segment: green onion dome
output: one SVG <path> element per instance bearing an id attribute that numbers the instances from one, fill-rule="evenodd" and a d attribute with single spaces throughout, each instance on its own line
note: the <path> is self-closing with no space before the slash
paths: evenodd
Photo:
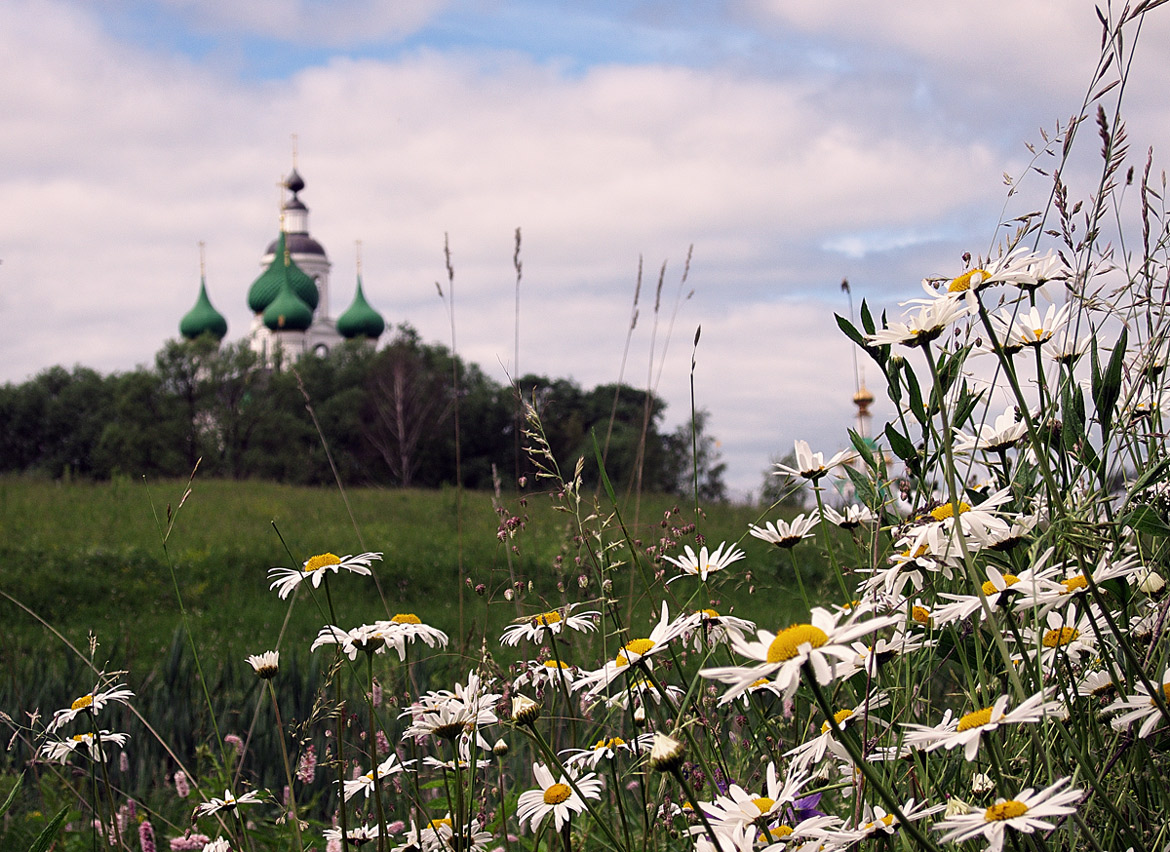
<path id="1" fill-rule="evenodd" d="M 263 320 L 266 327 L 272 331 L 303 331 L 308 329 L 313 321 L 313 311 L 297 293 L 293 291 L 289 279 L 285 278 L 281 283 L 280 290 L 263 312 Z"/>
<path id="2" fill-rule="evenodd" d="M 350 307 L 338 318 L 336 326 L 339 333 L 347 339 L 361 338 L 377 339 L 385 330 L 385 321 L 381 315 L 368 304 L 363 292 L 360 274 L 357 279 L 357 286 L 354 300 Z"/>
<path id="3" fill-rule="evenodd" d="M 283 280 L 287 279 L 293 293 L 312 311 L 316 309 L 319 299 L 319 293 L 315 281 L 291 260 L 286 241 L 286 235 L 282 229 L 276 244 L 273 259 L 269 266 L 253 283 L 248 294 L 248 306 L 255 313 L 264 313 L 280 292 Z"/>
<path id="4" fill-rule="evenodd" d="M 210 333 L 218 340 L 222 340 L 227 332 L 227 321 L 212 305 L 206 291 L 205 279 L 201 278 L 199 295 L 194 306 L 182 319 L 179 326 L 180 333 L 186 338 L 193 340 L 205 333 Z"/>

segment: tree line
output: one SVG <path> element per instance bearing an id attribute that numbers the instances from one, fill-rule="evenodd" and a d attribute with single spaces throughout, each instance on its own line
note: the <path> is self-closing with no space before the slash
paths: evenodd
<path id="1" fill-rule="evenodd" d="M 471 488 L 492 488 L 494 478 L 532 477 L 537 471 L 523 448 L 530 444 L 519 400 L 524 399 L 538 411 L 549 451 L 568 475 L 583 456 L 586 482 L 597 482 L 599 451 L 613 486 L 690 495 L 696 483 L 704 500 L 725 499 L 724 468 L 706 426 L 706 411 L 672 431 L 662 431 L 665 404 L 658 396 L 623 385 L 605 384 L 586 390 L 572 380 L 528 374 L 512 385 L 501 385 L 439 344 L 426 343 L 405 323 L 381 349 L 348 342 L 326 355 L 307 355 L 294 362 L 267 368 L 245 342 L 219 345 L 213 338 L 167 342 L 151 366 L 105 376 L 85 367 L 47 369 L 26 382 L 0 386 L 0 472 L 62 477 L 186 476 L 199 460 L 201 473 L 230 478 L 261 478 L 295 484 L 334 483 L 333 466 L 346 484 L 433 487 L 461 482 Z"/>

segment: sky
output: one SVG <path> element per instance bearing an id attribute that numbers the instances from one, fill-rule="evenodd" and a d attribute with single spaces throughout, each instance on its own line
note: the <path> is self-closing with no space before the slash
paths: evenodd
<path id="1" fill-rule="evenodd" d="M 246 293 L 279 226 L 279 183 L 292 167 L 294 139 L 311 229 L 332 260 L 330 313 L 341 314 L 353 298 L 359 240 L 364 294 L 391 324 L 410 322 L 426 340 L 451 346 L 500 382 L 531 371 L 591 386 L 618 380 L 653 389 L 668 402 L 664 428 L 685 424 L 693 403 L 708 410 L 733 496 L 758 492 L 770 462 L 802 438 L 827 455 L 846 446 L 854 420 L 855 356 L 834 318 L 862 300 L 894 316 L 927 276 L 958 276 L 965 252 L 985 256 L 1002 244 L 1010 218 L 1045 206 L 1052 181 L 1031 169 L 1034 154 L 1081 109 L 1098 60 L 1101 29 L 1093 4 L 1076 0 L 987 0 L 981 3 L 761 0 L 710 2 L 587 0 L 3 0 L 0 17 L 0 382 L 20 382 L 53 365 L 83 365 L 108 373 L 150 364 L 196 299 L 204 242 L 208 293 L 238 340 L 249 326 Z M 1170 8 L 1153 10 L 1142 26 L 1124 103 L 1133 164 L 1141 171 L 1148 147 L 1170 137 Z M 1097 139 L 1087 133 L 1066 177 L 1074 198 L 1087 198 L 1095 184 Z M 875 431 L 891 413 L 873 380 Z M 515 233 L 521 231 L 518 328 Z M 455 278 L 449 283 L 443 244 L 449 245 Z"/>

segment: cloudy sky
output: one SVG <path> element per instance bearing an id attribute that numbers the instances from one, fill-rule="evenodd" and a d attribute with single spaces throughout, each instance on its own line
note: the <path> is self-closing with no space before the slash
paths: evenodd
<path id="1" fill-rule="evenodd" d="M 757 490 L 770 457 L 803 437 L 827 453 L 845 446 L 854 382 L 852 355 L 832 316 L 850 310 L 839 283 L 848 277 L 855 297 L 895 312 L 925 276 L 959 274 L 964 252 L 987 254 L 1006 233 L 999 223 L 1043 205 L 1051 184 L 1033 173 L 1009 199 L 1002 175 L 1027 175 L 1030 151 L 1079 109 L 1096 64 L 1101 31 L 1092 3 L 1075 0 L 990 0 L 980 3 L 765 0 L 686 2 L 608 0 L 3 0 L 0 23 L 0 382 L 19 382 L 56 363 L 120 372 L 151 361 L 198 293 L 199 241 L 206 242 L 208 291 L 237 339 L 249 325 L 245 294 L 278 227 L 278 183 L 291 166 L 294 133 L 312 230 L 332 259 L 333 315 L 352 300 L 356 241 L 362 241 L 364 291 L 389 322 L 409 321 L 429 340 L 450 344 L 453 304 L 457 350 L 501 381 L 518 371 L 572 377 L 586 387 L 619 378 L 640 262 L 644 279 L 625 369 L 627 382 L 655 387 L 668 402 L 667 427 L 681 424 L 689 411 L 692 340 L 702 326 L 694 367 L 695 404 L 709 409 L 735 493 Z M 1133 159 L 1140 170 L 1148 146 L 1170 136 L 1170 11 L 1159 9 L 1145 22 L 1126 102 Z M 515 349 L 514 232 L 523 232 L 518 360 Z M 1096 139 L 1084 138 L 1084 174 L 1071 176 L 1075 198 L 1091 189 Z M 445 235 L 455 264 L 453 302 L 444 266 Z M 658 315 L 653 290 L 665 265 Z"/>

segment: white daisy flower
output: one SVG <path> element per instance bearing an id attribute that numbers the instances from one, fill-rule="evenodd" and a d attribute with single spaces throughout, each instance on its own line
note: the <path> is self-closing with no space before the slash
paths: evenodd
<path id="1" fill-rule="evenodd" d="M 709 646 L 728 642 L 733 634 L 742 640 L 743 634 L 756 628 L 754 623 L 734 616 L 722 615 L 714 609 L 708 608 L 690 613 L 684 620 L 685 627 L 682 634 L 684 644 L 693 638 L 695 651 L 700 650 L 704 643 Z"/>
<path id="2" fill-rule="evenodd" d="M 604 700 L 606 707 L 626 709 L 632 704 L 640 710 L 650 703 L 661 704 L 663 696 L 661 691 L 645 676 L 628 677 L 623 687 Z M 659 684 L 666 695 L 668 703 L 677 707 L 685 696 L 685 690 L 673 684 Z M 646 660 L 643 665 L 650 667 L 652 661 Z"/>
<path id="3" fill-rule="evenodd" d="M 226 811 L 233 811 L 240 805 L 257 803 L 261 801 L 263 793 L 257 790 L 253 790 L 237 797 L 226 789 L 222 798 L 213 798 L 200 804 L 195 808 L 194 817 L 196 818 Z"/>
<path id="4" fill-rule="evenodd" d="M 399 715 L 411 717 L 412 723 L 404 730 L 403 739 L 431 735 L 444 739 L 454 740 L 466 730 L 473 730 L 498 722 L 494 708 L 502 695 L 487 691 L 478 674 L 473 672 L 469 676 L 467 685 L 457 684 L 454 693 L 445 690 L 428 692 Z"/>
<path id="5" fill-rule="evenodd" d="M 830 506 L 825 506 L 823 516 L 826 520 L 842 529 L 849 530 L 856 529 L 861 526 L 876 523 L 878 518 L 869 507 L 858 504 L 846 506 L 840 512 Z"/>
<path id="6" fill-rule="evenodd" d="M 944 503 L 932 509 L 920 518 L 921 523 L 911 528 L 909 533 L 912 538 L 909 549 L 914 552 L 924 545 L 929 553 L 948 555 L 962 552 L 956 542 L 959 535 L 964 536 L 968 549 L 973 550 L 992 545 L 997 535 L 1002 535 L 1010 529 L 1010 524 L 996 509 L 1013 498 L 1010 489 L 1004 488 L 974 507 L 961 499 L 957 506 L 952 502 Z"/>
<path id="7" fill-rule="evenodd" d="M 374 624 L 362 625 L 347 631 L 333 625 L 327 625 L 322 628 L 310 648 L 311 652 L 326 644 L 336 644 L 350 660 L 355 660 L 359 651 L 367 653 L 384 653 L 386 646 L 385 632 L 383 628 L 384 622 L 379 622 Z"/>
<path id="8" fill-rule="evenodd" d="M 1105 670 L 1086 672 L 1077 684 L 1077 695 L 1081 697 L 1093 698 L 1100 701 L 1111 700 L 1117 693 L 1117 689 L 1110 674 Z"/>
<path id="9" fill-rule="evenodd" d="M 783 691 L 786 698 L 791 696 L 799 686 L 802 667 L 808 662 L 819 684 L 829 683 L 836 675 L 839 665 L 852 659 L 855 653 L 848 643 L 900 621 L 901 616 L 887 616 L 837 625 L 839 617 L 818 606 L 810 612 L 810 623 L 793 625 L 777 633 L 757 629 L 757 641 L 731 640 L 732 647 L 738 654 L 757 661 L 758 665 L 709 668 L 700 671 L 700 676 L 732 685 L 719 702 L 724 705 L 734 699 L 761 677 L 772 678 Z"/>
<path id="10" fill-rule="evenodd" d="M 74 700 L 70 707 L 56 711 L 53 718 L 45 729 L 50 733 L 57 730 L 81 714 L 91 714 L 95 717 L 109 703 L 114 702 L 128 704 L 128 700 L 135 695 L 131 690 L 122 686 L 117 686 L 101 692 L 96 686 L 93 691 Z"/>
<path id="11" fill-rule="evenodd" d="M 257 655 L 251 655 L 246 658 L 246 662 L 252 667 L 258 677 L 262 679 L 270 679 L 278 673 L 279 667 L 279 652 L 274 650 L 270 650 Z"/>
<path id="12" fill-rule="evenodd" d="M 1119 714 L 1110 722 L 1115 729 L 1122 730 L 1140 720 L 1142 724 L 1138 731 L 1138 737 L 1143 739 L 1155 731 L 1160 724 L 1169 721 L 1158 706 L 1145 684 L 1139 682 L 1135 687 L 1136 693 L 1117 700 L 1106 708 L 1106 712 Z M 1161 684 L 1162 696 L 1165 704 L 1170 705 L 1170 667 L 1164 672 Z"/>
<path id="13" fill-rule="evenodd" d="M 583 764 L 595 770 L 602 760 L 613 760 L 620 751 L 630 755 L 639 755 L 649 751 L 654 738 L 652 732 L 635 737 L 629 742 L 617 736 L 601 739 L 590 748 L 580 749 L 567 749 L 561 754 L 568 755 L 564 760 L 565 765 L 574 767 Z"/>
<path id="14" fill-rule="evenodd" d="M 956 428 L 953 449 L 955 453 L 966 454 L 978 450 L 989 453 L 997 453 L 1005 451 L 1015 445 L 1027 432 L 1026 424 L 1022 418 L 1018 417 L 1016 408 L 1010 405 L 1002 414 L 996 417 L 993 423 L 980 423 L 972 435 Z"/>
<path id="15" fill-rule="evenodd" d="M 371 575 L 370 562 L 382 559 L 382 552 L 370 552 L 354 556 L 339 557 L 332 553 L 328 553 L 316 555 L 305 561 L 301 569 L 292 569 L 281 567 L 270 568 L 268 577 L 273 581 L 269 589 L 276 589 L 280 598 L 284 599 L 306 579 L 311 580 L 313 587 L 318 588 L 324 577 L 328 572 L 337 573 L 342 569 L 361 575 Z"/>
<path id="16" fill-rule="evenodd" d="M 844 828 L 841 833 L 850 837 L 850 843 L 859 843 L 867 838 L 879 835 L 893 835 L 900 829 L 901 821 L 892 813 L 879 806 L 866 803 L 863 808 L 861 819 L 855 828 Z M 945 810 L 945 804 L 928 807 L 925 802 L 919 803 L 912 798 L 899 806 L 903 816 L 909 821 L 916 821 Z"/>
<path id="17" fill-rule="evenodd" d="M 1075 665 L 1083 654 L 1096 652 L 1097 641 L 1093 620 L 1100 620 L 1099 610 L 1094 606 L 1079 614 L 1075 603 L 1070 603 L 1066 609 L 1048 611 L 1044 627 L 1026 627 L 1023 632 L 1023 648 L 1030 654 L 1035 653 L 1038 647 L 1041 666 L 1047 671 L 1051 670 L 1064 655 Z M 1025 659 L 1024 654 L 1019 654 L 1012 659 Z"/>
<path id="18" fill-rule="evenodd" d="M 805 538 L 809 537 L 819 522 L 819 518 L 816 513 L 811 513 L 807 518 L 802 514 L 798 515 L 790 521 L 778 520 L 774 522 L 767 522 L 763 528 L 753 524 L 748 527 L 751 535 L 774 545 L 782 549 L 787 549 L 793 547 Z"/>
<path id="19" fill-rule="evenodd" d="M 1032 307 L 1026 312 L 1013 319 L 1011 313 L 1006 309 L 1000 312 L 1000 321 L 1006 326 L 1011 326 L 1004 342 L 1006 346 L 1040 346 L 1051 339 L 1068 321 L 1070 307 L 1067 303 L 1059 307 L 1050 304 L 1042 318 L 1036 307 Z"/>
<path id="20" fill-rule="evenodd" d="M 106 762 L 106 747 L 112 743 L 120 748 L 124 747 L 129 738 L 128 734 L 101 730 L 98 734 L 90 733 L 77 734 L 63 740 L 47 742 L 40 749 L 40 754 L 50 761 L 66 763 L 71 755 L 79 751 L 83 754 L 100 762 Z M 100 739 L 101 749 L 97 748 Z"/>
<path id="21" fill-rule="evenodd" d="M 545 818 L 552 814 L 558 834 L 574 815 L 583 812 L 586 808 L 585 798 L 600 799 L 602 781 L 593 773 L 578 777 L 572 769 L 558 779 L 542 763 L 533 763 L 533 772 L 539 788 L 521 793 L 518 800 L 516 814 L 522 829 L 526 823 L 534 833 Z M 573 788 L 573 784 L 580 792 L 580 796 Z"/>
<path id="22" fill-rule="evenodd" d="M 687 575 L 697 575 L 701 581 L 705 582 L 710 574 L 726 569 L 729 565 L 746 557 L 745 553 L 733 546 L 729 547 L 727 542 L 723 542 L 711 553 L 706 546 L 702 546 L 698 554 L 688 545 L 684 548 L 684 555 L 677 558 L 663 555 L 663 559 L 679 568 L 684 573 L 672 579 Z M 730 548 L 724 553 L 725 546 Z"/>
<path id="23" fill-rule="evenodd" d="M 710 802 L 700 802 L 699 806 L 707 816 L 713 827 L 740 824 L 750 824 L 762 819 L 766 823 L 784 814 L 795 801 L 800 790 L 810 780 L 810 775 L 802 771 L 790 771 L 782 780 L 779 776 L 774 763 L 769 762 L 766 772 L 766 787 L 760 796 L 753 795 L 737 784 L 731 784 L 725 794 Z"/>
<path id="24" fill-rule="evenodd" d="M 1058 592 L 1059 586 L 1051 580 L 1058 569 L 1054 568 L 1028 569 L 1018 575 L 1001 573 L 995 566 L 987 565 L 988 580 L 982 586 L 983 595 L 993 611 L 1009 602 L 1013 605 L 1035 608 L 1041 606 L 1047 593 Z M 938 606 L 931 612 L 936 624 L 943 625 L 962 620 L 977 613 L 981 621 L 985 615 L 979 595 L 959 595 L 941 592 L 939 596 L 951 602 Z"/>
<path id="25" fill-rule="evenodd" d="M 561 633 L 565 628 L 583 632 L 590 632 L 596 630 L 596 620 L 600 614 L 597 610 L 580 613 L 574 613 L 575 604 L 559 609 L 517 619 L 501 635 L 501 645 L 517 646 L 523 639 L 536 644 L 543 641 L 546 633 L 554 635 Z"/>
<path id="26" fill-rule="evenodd" d="M 406 646 L 418 640 L 424 642 L 429 648 L 444 647 L 448 644 L 448 636 L 442 631 L 424 623 L 414 613 L 398 613 L 388 620 L 378 622 L 387 646 L 397 651 L 400 661 L 405 661 Z"/>
<path id="27" fill-rule="evenodd" d="M 575 683 L 579 671 L 577 667 L 564 662 L 553 659 L 542 661 L 532 661 L 527 664 L 527 669 L 518 676 L 513 683 L 514 688 L 519 689 L 530 686 L 534 688 L 557 688 L 563 683 L 572 692 L 575 688 Z"/>
<path id="28" fill-rule="evenodd" d="M 343 789 L 344 793 L 344 799 L 347 803 L 354 796 L 361 791 L 368 800 L 375 787 L 374 769 L 354 779 L 344 781 Z M 377 781 L 403 772 L 415 762 L 413 760 L 404 762 L 400 760 L 397 754 L 391 754 L 376 767 L 377 775 Z"/>
<path id="29" fill-rule="evenodd" d="M 796 440 L 794 444 L 795 466 L 790 466 L 780 463 L 775 464 L 774 476 L 786 474 L 801 477 L 815 483 L 839 465 L 848 463 L 857 454 L 852 451 L 840 451 L 826 461 L 822 452 L 813 453 L 808 442 L 803 440 Z"/>
<path id="30" fill-rule="evenodd" d="M 935 299 L 921 306 L 915 311 L 907 312 L 908 321 L 888 323 L 887 326 L 866 337 L 866 341 L 870 346 L 893 344 L 897 343 L 908 347 L 925 346 L 942 335 L 948 326 L 969 314 L 969 307 L 962 301 L 951 299 Z"/>
<path id="31" fill-rule="evenodd" d="M 943 843 L 961 842 L 981 836 L 988 841 L 986 852 L 999 852 L 1003 849 L 1005 833 L 1008 828 L 1022 833 L 1031 834 L 1038 830 L 1048 831 L 1055 827 L 1052 818 L 1065 816 L 1075 812 L 1074 804 L 1082 798 L 1083 793 L 1075 789 L 1064 789 L 1071 779 L 1063 778 L 1038 792 L 1031 788 L 1025 789 L 1012 800 L 1001 800 L 982 811 L 977 810 L 964 814 L 949 815 L 931 827 L 947 833 L 940 838 Z"/>
<path id="32" fill-rule="evenodd" d="M 950 750 L 962 745 L 965 759 L 969 762 L 975 760 L 982 734 L 994 730 L 1003 725 L 1038 723 L 1049 715 L 1055 715 L 1064 709 L 1060 701 L 1048 701 L 1042 692 L 1030 696 L 1010 711 L 1005 711 L 1011 697 L 1007 695 L 1000 696 L 993 705 L 968 713 L 956 720 L 948 712 L 940 725 L 933 727 L 906 723 L 903 727 L 908 731 L 904 739 L 906 745 L 933 751 L 940 748 Z"/>
<path id="33" fill-rule="evenodd" d="M 629 675 L 639 671 L 638 663 L 646 664 L 650 657 L 667 649 L 669 643 L 678 637 L 686 628 L 686 619 L 671 621 L 665 600 L 662 604 L 660 619 L 648 637 L 634 639 L 627 642 L 618 653 L 615 659 L 606 663 L 602 668 L 582 675 L 577 684 L 578 688 L 585 688 L 590 696 L 595 696 L 604 691 L 613 680 L 624 674 Z"/>
<path id="34" fill-rule="evenodd" d="M 493 839 L 491 833 L 484 831 L 478 820 L 473 818 L 469 824 L 463 826 L 462 836 L 456 840 L 454 834 L 453 821 L 449 813 L 444 817 L 431 820 L 420 830 L 412 819 L 410 829 L 404 834 L 404 842 L 394 848 L 394 852 L 450 852 L 457 849 L 463 852 L 482 852 Z"/>
<path id="35" fill-rule="evenodd" d="M 201 852 L 231 852 L 230 842 L 226 839 L 222 837 L 217 838 L 203 845 Z"/>
<path id="36" fill-rule="evenodd" d="M 380 835 L 380 830 L 377 824 L 363 825 L 349 828 L 344 834 L 349 844 L 359 848 L 377 839 Z M 343 833 L 340 828 L 329 828 L 322 833 L 326 841 L 341 843 L 343 837 Z"/>

